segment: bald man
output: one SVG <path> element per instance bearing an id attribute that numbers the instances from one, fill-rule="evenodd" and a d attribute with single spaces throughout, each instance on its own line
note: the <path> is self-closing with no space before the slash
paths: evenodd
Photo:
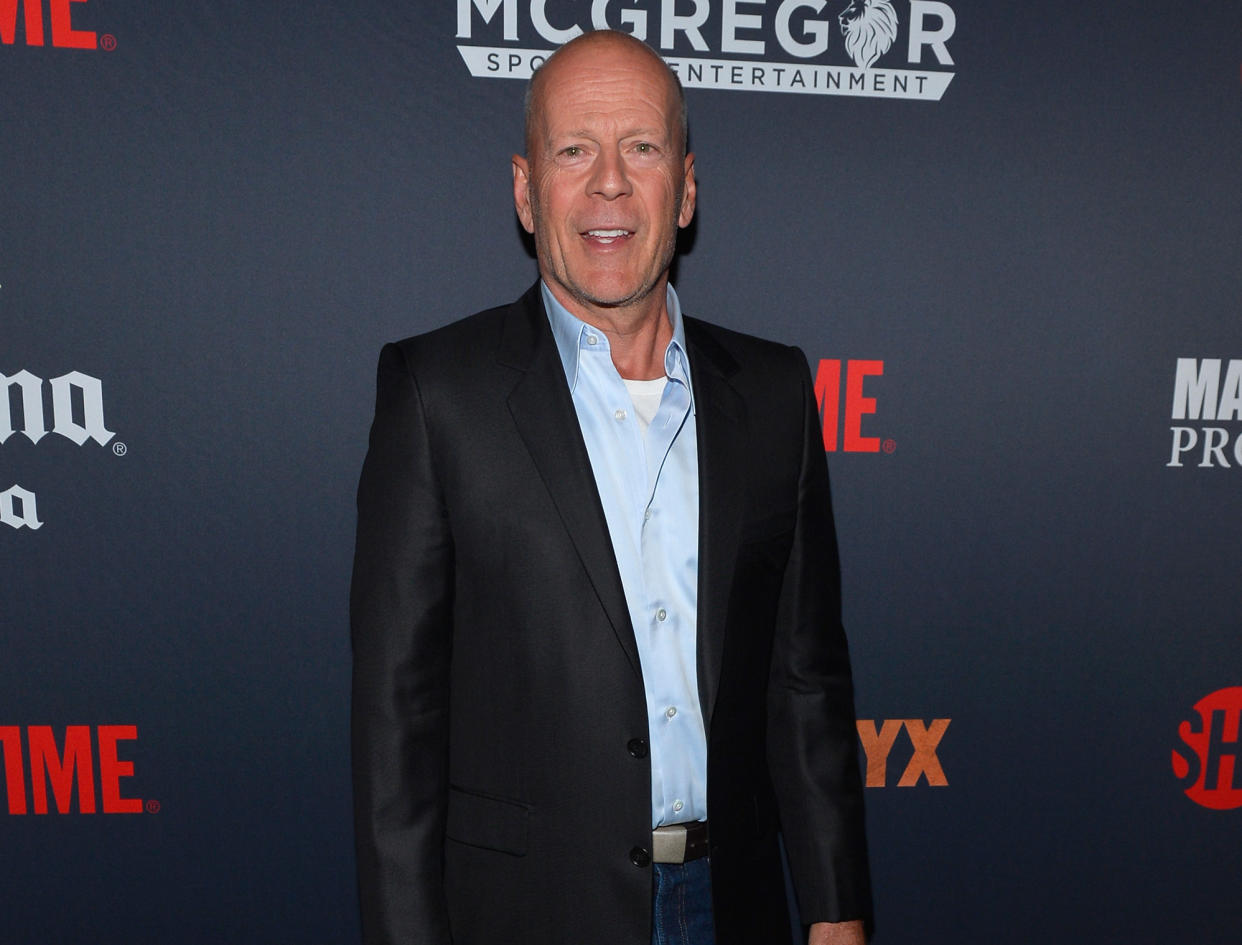
<path id="1" fill-rule="evenodd" d="M 863 942 L 870 902 L 850 668 L 840 617 L 838 562 L 825 461 L 807 365 L 801 352 L 685 317 L 668 278 L 678 231 L 694 217 L 696 188 L 680 84 L 655 52 L 626 33 L 589 32 L 559 49 L 533 76 L 527 98 L 526 155 L 512 157 L 515 210 L 536 246 L 540 281 L 517 301 L 384 348 L 380 359 L 376 413 L 358 495 L 359 518 L 352 597 L 354 771 L 358 867 L 364 934 L 367 945 L 550 945 L 784 945 L 792 940 L 778 834 L 783 836 L 799 912 L 812 945 Z"/>

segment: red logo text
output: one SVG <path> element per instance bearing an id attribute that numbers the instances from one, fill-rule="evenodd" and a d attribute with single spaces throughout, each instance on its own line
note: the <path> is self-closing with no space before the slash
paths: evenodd
<path id="1" fill-rule="evenodd" d="M 1239 732 L 1242 719 L 1242 687 L 1232 687 L 1219 690 L 1204 697 L 1193 707 L 1199 718 L 1181 722 L 1177 733 L 1186 748 L 1174 747 L 1172 754 L 1172 766 L 1188 797 L 1203 807 L 1218 810 L 1242 808 L 1242 739 Z"/>
<path id="2" fill-rule="evenodd" d="M 824 450 L 830 452 L 838 450 L 838 430 L 842 430 L 842 448 L 844 452 L 880 452 L 881 442 L 879 437 L 862 435 L 862 416 L 876 413 L 876 398 L 864 396 L 863 386 L 866 377 L 884 375 L 884 362 L 880 360 L 849 360 L 845 362 L 844 383 L 844 407 L 842 411 L 842 362 L 838 359 L 823 359 L 819 362 L 814 384 L 815 394 L 821 415 Z"/>
<path id="3" fill-rule="evenodd" d="M 11 46 L 15 41 L 19 6 L 24 11 L 23 19 L 25 42 L 28 46 L 45 46 L 45 25 L 41 0 L 0 0 L 0 42 Z M 48 0 L 51 46 L 63 48 L 98 49 L 97 36 L 93 31 L 74 30 L 71 20 L 71 3 L 82 3 L 86 0 Z"/>
<path id="4" fill-rule="evenodd" d="M 118 743 L 137 739 L 137 728 L 132 725 L 67 725 L 59 745 L 51 726 L 0 726 L 0 739 L 9 814 L 26 815 L 32 806 L 34 814 L 50 813 L 49 795 L 57 813 L 72 813 L 76 796 L 76 812 L 84 814 L 140 813 L 143 809 L 143 800 L 122 796 L 122 781 L 134 775 L 134 764 L 118 757 Z"/>

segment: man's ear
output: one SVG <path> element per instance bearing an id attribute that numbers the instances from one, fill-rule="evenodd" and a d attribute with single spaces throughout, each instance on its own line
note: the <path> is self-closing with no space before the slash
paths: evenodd
<path id="1" fill-rule="evenodd" d="M 691 222 L 696 208 L 697 188 L 694 171 L 694 164 L 695 158 L 693 153 L 687 153 L 684 163 L 683 174 L 683 189 L 681 205 L 679 212 L 678 223 L 679 227 L 684 228 Z"/>
<path id="2" fill-rule="evenodd" d="M 534 234 L 534 224 L 530 196 L 530 174 L 528 161 L 523 156 L 514 154 L 512 158 L 514 203 L 517 214 L 525 230 L 529 233 Z"/>

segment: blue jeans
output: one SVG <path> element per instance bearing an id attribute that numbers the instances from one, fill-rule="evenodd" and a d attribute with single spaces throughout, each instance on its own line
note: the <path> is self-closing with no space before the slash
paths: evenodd
<path id="1" fill-rule="evenodd" d="M 709 858 L 703 857 L 684 864 L 653 864 L 653 912 L 652 945 L 715 945 Z"/>

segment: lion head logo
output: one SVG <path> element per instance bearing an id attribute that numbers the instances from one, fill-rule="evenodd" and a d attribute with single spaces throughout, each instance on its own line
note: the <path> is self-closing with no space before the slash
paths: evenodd
<path id="1" fill-rule="evenodd" d="M 898 18 L 890 0 L 850 0 L 849 4 L 838 17 L 847 50 L 858 68 L 866 69 L 889 50 L 896 38 Z"/>

